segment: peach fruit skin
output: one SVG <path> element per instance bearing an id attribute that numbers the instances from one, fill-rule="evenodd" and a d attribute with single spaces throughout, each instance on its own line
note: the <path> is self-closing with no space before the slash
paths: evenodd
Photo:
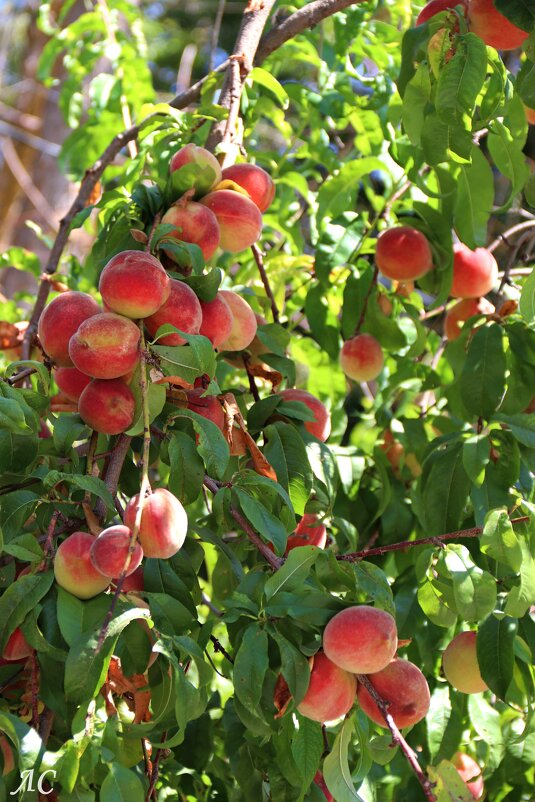
<path id="1" fill-rule="evenodd" d="M 293 534 L 288 537 L 286 550 L 286 554 L 294 548 L 302 546 L 313 545 L 321 549 L 325 548 L 327 541 L 327 531 L 324 525 L 318 523 L 318 516 L 315 514 L 305 513 L 295 529 Z"/>
<path id="2" fill-rule="evenodd" d="M 91 534 L 82 532 L 74 532 L 63 541 L 58 548 L 54 560 L 54 572 L 57 583 L 68 592 L 80 599 L 89 599 L 106 590 L 112 578 L 103 576 L 93 565 L 90 554 L 92 545 L 95 539 Z"/>
<path id="3" fill-rule="evenodd" d="M 134 572 L 124 578 L 122 586 L 122 592 L 142 592 L 144 589 L 144 571 L 143 566 L 140 565 Z M 113 578 L 113 582 L 116 586 L 119 577 Z"/>
<path id="4" fill-rule="evenodd" d="M 322 442 L 325 442 L 329 437 L 331 429 L 331 420 L 330 413 L 320 400 L 307 391 L 295 388 L 289 388 L 278 393 L 285 401 L 296 401 L 304 403 L 314 415 L 314 419 L 310 421 L 304 421 L 304 427 L 308 432 Z"/>
<path id="5" fill-rule="evenodd" d="M 303 699 L 297 708 L 301 714 L 311 719 L 322 723 L 340 718 L 350 710 L 355 700 L 356 686 L 356 680 L 354 676 L 332 663 L 323 652 L 318 652 L 314 657 L 308 689 Z"/>
<path id="6" fill-rule="evenodd" d="M 128 250 L 115 255 L 104 267 L 99 280 L 99 289 L 104 303 L 111 311 L 133 319 L 143 318 L 156 312 L 169 296 L 170 290 L 170 279 L 160 262 L 150 254 L 142 251 Z"/>
<path id="7" fill-rule="evenodd" d="M 430 693 L 426 679 L 418 667 L 411 662 L 396 657 L 382 670 L 373 674 L 368 678 L 381 698 L 390 703 L 389 711 L 399 729 L 411 726 L 425 717 L 428 711 L 430 703 Z M 388 728 L 381 712 L 364 686 L 359 682 L 357 695 L 360 706 L 366 715 L 381 727 Z"/>
<path id="8" fill-rule="evenodd" d="M 361 334 L 347 340 L 343 345 L 340 354 L 340 365 L 346 376 L 360 382 L 373 380 L 379 375 L 384 365 L 384 356 L 381 346 L 373 336 L 368 334 Z"/>
<path id="9" fill-rule="evenodd" d="M 189 334 L 198 334 L 202 323 L 202 311 L 200 303 L 196 295 L 188 285 L 181 281 L 172 278 L 169 298 L 154 315 L 147 317 L 144 322 L 149 334 L 154 337 L 158 329 L 165 324 L 170 324 Z M 160 338 L 157 344 L 172 346 L 184 345 L 186 340 L 177 333 L 171 333 Z"/>
<path id="10" fill-rule="evenodd" d="M 187 404 L 188 408 L 200 415 L 215 423 L 223 433 L 225 424 L 225 415 L 222 407 L 216 396 L 203 396 L 204 388 L 198 388 L 187 392 Z"/>
<path id="11" fill-rule="evenodd" d="M 488 690 L 488 686 L 481 677 L 476 650 L 477 634 L 474 630 L 458 633 L 445 649 L 442 659 L 444 674 L 448 682 L 459 691 L 467 694 L 478 693 Z"/>
<path id="12" fill-rule="evenodd" d="M 269 207 L 273 200 L 275 195 L 275 186 L 271 178 L 267 172 L 256 165 L 243 163 L 230 166 L 224 169 L 221 174 L 222 180 L 231 180 L 247 191 L 250 198 L 255 204 L 262 213 Z"/>
<path id="13" fill-rule="evenodd" d="M 432 268 L 432 252 L 428 241 L 424 234 L 416 229 L 406 226 L 401 226 L 386 230 L 378 237 L 375 258 L 376 264 L 381 273 L 392 280 L 401 281 L 413 280 L 422 277 Z"/>
<path id="14" fill-rule="evenodd" d="M 4 735 L 0 735 L 0 749 L 2 753 L 3 757 L 3 767 L 2 776 L 5 776 L 11 772 L 15 767 L 15 763 L 12 749 L 7 739 Z"/>
<path id="15" fill-rule="evenodd" d="M 447 311 L 444 322 L 444 333 L 448 340 L 452 341 L 457 339 L 461 335 L 462 324 L 472 317 L 481 314 L 492 314 L 495 310 L 494 306 L 488 302 L 483 298 L 470 298 L 461 300 Z"/>
<path id="16" fill-rule="evenodd" d="M 451 761 L 457 770 L 461 778 L 465 783 L 470 791 L 474 799 L 478 800 L 482 798 L 484 787 L 484 783 L 480 767 L 474 759 L 462 752 L 456 752 Z"/>
<path id="17" fill-rule="evenodd" d="M 54 374 L 54 378 L 59 389 L 68 399 L 77 402 L 81 394 L 91 381 L 91 377 L 83 373 L 74 367 L 58 367 Z"/>
<path id="18" fill-rule="evenodd" d="M 30 656 L 32 652 L 32 648 L 28 643 L 21 629 L 18 626 L 11 634 L 9 637 L 2 653 L 2 658 L 7 661 L 16 661 L 24 659 Z"/>
<path id="19" fill-rule="evenodd" d="M 214 299 L 208 302 L 200 302 L 202 313 L 202 322 L 200 327 L 199 334 L 207 337 L 215 348 L 219 347 L 230 335 L 232 331 L 233 321 L 233 315 L 229 305 L 222 294 L 218 292 Z"/>
<path id="20" fill-rule="evenodd" d="M 208 181 L 200 177 L 195 182 L 195 188 L 198 194 L 202 195 L 210 191 L 214 186 L 220 182 L 222 173 L 220 165 L 216 158 L 211 152 L 204 148 L 193 143 L 189 143 L 176 152 L 170 160 L 169 169 L 171 173 L 188 164 L 193 164 L 199 168 L 210 167 L 214 173 L 214 180 Z"/>
<path id="21" fill-rule="evenodd" d="M 237 253 L 251 246 L 260 238 L 262 230 L 262 215 L 255 203 L 244 195 L 232 190 L 221 189 L 211 192 L 201 199 L 201 203 L 213 212 L 219 225 L 220 233 L 220 244 L 223 249 L 232 253 Z"/>
<path id="22" fill-rule="evenodd" d="M 498 266 L 493 255 L 486 248 L 477 248 L 474 252 L 462 243 L 456 243 L 454 247 L 453 279 L 451 290 L 451 296 L 461 298 L 477 298 L 485 295 L 492 290 L 496 283 L 498 275 Z"/>
<path id="23" fill-rule="evenodd" d="M 122 572 L 128 554 L 131 536 L 131 530 L 125 525 L 114 525 L 103 530 L 93 542 L 90 553 L 93 566 L 104 576 L 119 576 Z M 125 577 L 131 575 L 139 566 L 143 557 L 143 551 L 141 545 L 136 542 Z"/>
<path id="24" fill-rule="evenodd" d="M 336 614 L 326 625 L 323 635 L 323 649 L 330 660 L 345 670 L 357 674 L 370 674 L 380 671 L 386 667 L 395 655 L 398 643 L 397 630 L 394 618 L 386 611 L 364 605 L 349 607 Z"/>
<path id="25" fill-rule="evenodd" d="M 466 10 L 467 0 L 431 0 L 420 13 L 415 24 L 420 25 L 426 22 L 434 16 L 442 11 L 454 9 L 457 5 L 463 5 Z"/>
<path id="26" fill-rule="evenodd" d="M 535 125 L 535 109 L 529 108 L 531 107 L 524 106 L 527 121 L 532 125 Z"/>
<path id="27" fill-rule="evenodd" d="M 183 544 L 187 533 L 188 521 L 186 513 L 180 501 L 165 488 L 158 488 L 149 496 L 145 500 L 141 519 L 141 523 L 138 537 L 146 557 L 150 557 L 164 559 L 172 556 L 179 551 Z M 128 503 L 125 510 L 124 521 L 126 526 L 133 528 L 135 521 L 137 508 L 139 501 L 139 495 L 135 495 Z"/>
<path id="28" fill-rule="evenodd" d="M 121 379 L 105 380 L 94 379 L 83 391 L 78 402 L 78 409 L 80 416 L 85 423 L 97 432 L 110 435 L 122 433 L 128 429 L 133 424 L 135 411 L 135 401 L 132 391 Z"/>
<path id="29" fill-rule="evenodd" d="M 93 316 L 82 323 L 69 342 L 69 354 L 77 369 L 93 378 L 102 379 L 116 379 L 131 371 L 138 362 L 139 354 L 140 331 L 133 321 L 121 315 L 105 312 L 98 315 Z"/>
<path id="30" fill-rule="evenodd" d="M 193 201 L 179 201 L 168 209 L 162 218 L 161 223 L 174 225 L 177 230 L 166 235 L 184 242 L 198 245 L 202 252 L 204 260 L 207 261 L 212 257 L 220 243 L 220 230 L 217 218 L 212 211 L 200 203 Z M 163 248 L 171 260 L 175 258 L 172 252 Z"/>
<path id="31" fill-rule="evenodd" d="M 231 291 L 221 290 L 219 294 L 221 295 L 228 305 L 231 311 L 233 318 L 231 333 L 220 345 L 220 350 L 236 351 L 240 351 L 247 347 L 255 337 L 257 330 L 257 322 L 256 317 L 252 309 L 246 301 L 239 295 Z"/>
<path id="32" fill-rule="evenodd" d="M 57 365 L 68 367 L 73 365 L 69 352 L 69 340 L 83 322 L 91 316 L 99 314 L 102 310 L 94 299 L 88 294 L 69 290 L 53 299 L 43 311 L 40 317 L 38 325 L 38 336 L 44 351 Z"/>
<path id="33" fill-rule="evenodd" d="M 468 15 L 470 31 L 480 37 L 485 43 L 499 50 L 512 50 L 521 46 L 528 36 L 527 32 L 522 30 L 513 24 L 495 8 L 493 0 L 470 0 L 468 7 Z"/>

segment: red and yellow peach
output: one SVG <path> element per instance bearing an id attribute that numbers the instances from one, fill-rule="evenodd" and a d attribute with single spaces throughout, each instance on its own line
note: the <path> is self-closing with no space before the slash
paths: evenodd
<path id="1" fill-rule="evenodd" d="M 145 318 L 144 323 L 150 335 L 154 337 L 158 329 L 165 324 L 170 324 L 188 334 L 198 334 L 202 323 L 202 308 L 196 295 L 190 287 L 182 281 L 171 279 L 170 286 L 170 294 L 168 299 L 155 314 Z M 171 333 L 160 338 L 158 344 L 173 346 L 184 345 L 186 340 L 177 333 Z"/>
<path id="2" fill-rule="evenodd" d="M 220 291 L 218 292 L 214 299 L 208 302 L 200 301 L 202 313 L 202 322 L 198 333 L 208 338 L 214 347 L 217 348 L 229 337 L 232 331 L 233 321 L 233 315 L 229 305 Z"/>
<path id="3" fill-rule="evenodd" d="M 223 249 L 232 253 L 237 253 L 251 246 L 260 238 L 262 230 L 262 215 L 255 203 L 246 196 L 231 190 L 224 189 L 211 192 L 201 200 L 201 204 L 210 210 L 215 216 L 219 225 L 220 237 L 220 244 Z"/>
<path id="4" fill-rule="evenodd" d="M 376 338 L 369 334 L 360 334 L 351 338 L 344 343 L 340 353 L 340 365 L 346 376 L 359 382 L 366 382 L 377 378 L 384 366 L 384 357 L 382 349 Z"/>
<path id="5" fill-rule="evenodd" d="M 356 680 L 352 674 L 342 669 L 329 660 L 325 654 L 320 651 L 314 656 L 308 689 L 304 697 L 297 708 L 301 714 L 313 720 L 323 723 L 337 719 L 346 714 L 351 708 L 355 700 Z"/>
<path id="6" fill-rule="evenodd" d="M 280 392 L 279 395 L 286 401 L 295 401 L 303 403 L 307 406 L 314 416 L 313 420 L 304 422 L 304 426 L 306 430 L 320 441 L 324 442 L 328 439 L 331 429 L 331 417 L 329 412 L 322 402 L 313 395 L 305 390 L 294 388 L 290 388 Z"/>
<path id="7" fill-rule="evenodd" d="M 58 547 L 54 560 L 54 573 L 58 585 L 79 599 L 89 599 L 106 590 L 112 579 L 108 576 L 104 576 L 95 568 L 91 559 L 91 548 L 95 539 L 91 534 L 82 532 L 74 532 L 65 539 Z"/>
<path id="8" fill-rule="evenodd" d="M 529 34 L 516 26 L 497 10 L 493 0 L 469 0 L 468 9 L 468 18 L 470 31 L 480 37 L 485 44 L 500 50 L 512 50 L 522 46 Z"/>
<path id="9" fill-rule="evenodd" d="M 105 380 L 94 379 L 81 393 L 78 403 L 78 409 L 80 416 L 85 423 L 97 432 L 110 435 L 118 434 L 127 430 L 133 424 L 135 411 L 135 401 L 132 391 L 121 379 Z"/>
<path id="10" fill-rule="evenodd" d="M 130 549 L 131 531 L 126 525 L 114 525 L 103 530 L 94 540 L 91 547 L 90 554 L 93 565 L 103 576 L 110 577 L 120 576 L 124 569 Z M 125 574 L 128 578 L 139 566 L 143 557 L 143 551 L 140 544 L 136 542 L 132 551 L 129 564 Z"/>
<path id="11" fill-rule="evenodd" d="M 220 350 L 235 351 L 240 351 L 248 347 L 256 335 L 257 329 L 257 322 L 256 317 L 252 309 L 246 301 L 239 295 L 231 291 L 225 290 L 219 292 L 229 307 L 232 315 L 232 326 L 230 334 L 224 341 L 220 343 Z"/>
<path id="12" fill-rule="evenodd" d="M 344 609 L 329 620 L 323 634 L 323 648 L 328 658 L 340 667 L 355 674 L 371 674 L 381 671 L 390 663 L 396 652 L 398 644 L 397 630 L 395 620 L 389 613 L 378 608 L 361 605 Z"/>
<path id="13" fill-rule="evenodd" d="M 197 169 L 194 181 L 192 185 L 198 195 L 202 196 L 211 190 L 221 179 L 221 168 L 217 159 L 211 152 L 204 148 L 193 143 L 189 143 L 176 152 L 171 158 L 169 166 L 170 173 L 174 172 L 182 167 L 190 164 L 194 165 Z M 210 171 L 205 169 L 210 167 Z"/>
<path id="14" fill-rule="evenodd" d="M 172 231 L 167 236 L 183 242 L 199 245 L 204 259 L 206 262 L 212 257 L 220 243 L 220 231 L 218 221 L 210 209 L 198 202 L 181 199 L 167 210 L 160 223 L 173 225 L 177 231 Z M 175 257 L 171 250 L 163 248 L 169 258 L 174 261 Z"/>
<path id="15" fill-rule="evenodd" d="M 274 198 L 275 192 L 275 185 L 268 173 L 257 165 L 245 163 L 232 165 L 222 170 L 222 180 L 229 180 L 235 183 L 240 187 L 246 190 L 250 198 L 262 213 L 270 206 Z"/>
<path id="16" fill-rule="evenodd" d="M 158 488 L 150 495 L 145 498 L 141 518 L 141 522 L 138 537 L 146 557 L 151 557 L 163 559 L 171 557 L 182 547 L 187 533 L 188 524 L 187 515 L 181 503 L 174 495 L 164 488 Z M 139 495 L 135 495 L 128 503 L 125 510 L 124 519 L 125 525 L 132 529 L 135 523 L 139 502 Z"/>
<path id="17" fill-rule="evenodd" d="M 170 279 L 160 262 L 148 252 L 129 250 L 115 255 L 105 266 L 100 276 L 99 288 L 105 307 L 111 311 L 132 319 L 144 318 L 156 312 L 169 297 L 170 289 Z"/>
<path id="18" fill-rule="evenodd" d="M 139 359 L 140 330 L 132 320 L 118 314 L 105 312 L 89 318 L 81 324 L 69 341 L 69 354 L 76 368 L 87 375 L 97 379 L 115 379 L 125 375 L 135 367 Z"/>
<path id="19" fill-rule="evenodd" d="M 474 252 L 462 243 L 456 243 L 454 247 L 453 278 L 451 290 L 451 296 L 459 298 L 477 298 L 485 295 L 491 291 L 496 283 L 498 275 L 498 266 L 492 253 L 484 248 L 477 248 Z"/>
<path id="20" fill-rule="evenodd" d="M 430 693 L 426 679 L 418 667 L 411 662 L 396 657 L 382 670 L 369 676 L 370 681 L 379 696 L 389 704 L 388 711 L 399 729 L 414 725 L 426 716 L 430 705 Z M 384 728 L 388 727 L 381 711 L 363 684 L 359 683 L 357 694 L 359 703 L 364 713 L 377 724 Z"/>
<path id="21" fill-rule="evenodd" d="M 72 366 L 73 362 L 69 353 L 69 341 L 84 321 L 102 311 L 96 301 L 89 294 L 69 290 L 53 299 L 49 305 L 45 307 L 40 317 L 38 325 L 38 336 L 44 351 L 59 366 Z"/>
<path id="22" fill-rule="evenodd" d="M 405 281 L 418 279 L 427 273 L 433 266 L 432 252 L 426 236 L 418 230 L 408 226 L 398 226 L 385 231 L 378 237 L 375 259 L 377 267 L 384 276 L 396 281 Z"/>
<path id="23" fill-rule="evenodd" d="M 489 688 L 482 678 L 477 657 L 477 633 L 473 631 L 464 631 L 455 636 L 443 652 L 442 663 L 445 677 L 452 686 L 462 693 L 481 693 Z"/>

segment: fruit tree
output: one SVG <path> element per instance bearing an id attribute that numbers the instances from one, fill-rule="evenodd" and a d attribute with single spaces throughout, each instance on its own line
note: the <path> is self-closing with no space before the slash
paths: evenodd
<path id="1" fill-rule="evenodd" d="M 58 225 L 43 223 L 48 201 L 16 150 L 47 144 L 33 134 L 4 143 L 4 157 L 37 209 L 33 250 L 14 243 L 0 256 L 2 289 L 0 408 L 0 685 L 0 798 L 68 802 L 211 802 L 471 802 L 532 802 L 535 797 L 535 179 L 535 6 L 518 0 L 318 0 L 187 3 L 109 0 L 83 2 L 38 3 L 36 77 L 70 129 L 50 166 L 66 175 L 73 193 Z M 19 122 L 15 92 L 0 113 Z M 17 46 L 6 57 L 16 68 Z"/>

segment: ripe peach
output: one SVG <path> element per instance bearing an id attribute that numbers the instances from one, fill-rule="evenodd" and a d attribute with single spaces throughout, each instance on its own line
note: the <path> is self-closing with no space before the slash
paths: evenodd
<path id="1" fill-rule="evenodd" d="M 481 693 L 489 688 L 482 678 L 479 667 L 476 648 L 477 635 L 476 631 L 464 631 L 455 636 L 444 651 L 442 659 L 444 674 L 448 682 L 459 691 L 465 693 Z"/>
<path id="2" fill-rule="evenodd" d="M 138 362 L 140 331 L 133 321 L 120 315 L 103 312 L 88 319 L 82 323 L 69 342 L 69 353 L 74 364 L 81 372 L 98 379 L 116 379 L 132 370 Z"/>
<path id="3" fill-rule="evenodd" d="M 497 10 L 493 0 L 470 0 L 468 7 L 468 17 L 470 30 L 482 39 L 485 44 L 500 50 L 512 50 L 520 47 L 527 38 L 529 34 L 516 26 Z"/>
<path id="4" fill-rule="evenodd" d="M 32 648 L 28 643 L 21 629 L 18 626 L 11 634 L 9 637 L 2 653 L 2 659 L 9 661 L 16 661 L 24 659 L 30 656 L 32 652 Z"/>
<path id="5" fill-rule="evenodd" d="M 498 273 L 498 266 L 493 255 L 486 248 L 477 248 L 474 252 L 462 243 L 454 244 L 453 280 L 451 290 L 451 296 L 461 298 L 476 298 L 486 295 L 496 284 Z"/>
<path id="6" fill-rule="evenodd" d="M 319 440 L 324 442 L 328 439 L 331 429 L 331 417 L 329 412 L 322 402 L 314 396 L 306 391 L 295 388 L 291 388 L 282 391 L 278 394 L 286 401 L 296 401 L 304 403 L 314 415 L 314 420 L 304 422 L 305 429 Z"/>
<path id="7" fill-rule="evenodd" d="M 535 109 L 529 107 L 524 105 L 524 108 L 526 116 L 527 121 L 532 125 L 535 125 Z"/>
<path id="8" fill-rule="evenodd" d="M 91 382 L 91 377 L 83 373 L 74 367 L 60 367 L 55 370 L 54 377 L 57 385 L 60 391 L 69 399 L 76 402 L 85 388 Z"/>
<path id="9" fill-rule="evenodd" d="M 461 778 L 466 784 L 475 800 L 479 800 L 483 796 L 484 784 L 481 768 L 474 759 L 462 752 L 456 752 L 451 761 L 457 770 Z"/>
<path id="10" fill-rule="evenodd" d="M 431 0 L 420 13 L 415 24 L 420 25 L 426 22 L 434 16 L 442 11 L 454 9 L 457 5 L 463 5 L 466 10 L 468 0 Z"/>
<path id="11" fill-rule="evenodd" d="M 366 382 L 375 379 L 383 369 L 384 357 L 382 349 L 376 338 L 368 334 L 360 334 L 351 338 L 344 343 L 340 353 L 340 365 L 346 376 L 360 382 Z"/>
<path id="12" fill-rule="evenodd" d="M 173 556 L 182 546 L 186 536 L 188 525 L 187 515 L 181 503 L 174 495 L 164 488 L 159 488 L 146 498 L 144 503 L 139 534 L 139 539 L 145 556 L 164 559 Z M 125 510 L 124 519 L 124 524 L 132 529 L 135 522 L 139 500 L 139 495 L 135 495 L 128 503 Z"/>
<path id="13" fill-rule="evenodd" d="M 212 211 L 200 203 L 181 199 L 167 210 L 160 223 L 174 225 L 177 230 L 167 235 L 180 241 L 198 245 L 202 252 L 204 260 L 208 261 L 215 252 L 220 242 L 220 231 L 218 221 Z M 163 249 L 172 261 L 176 260 L 173 253 L 168 249 Z"/>
<path id="14" fill-rule="evenodd" d="M 224 431 L 225 421 L 225 417 L 222 406 L 216 396 L 207 396 L 203 397 L 204 389 L 198 388 L 187 392 L 188 408 L 216 424 L 221 431 Z"/>
<path id="15" fill-rule="evenodd" d="M 70 339 L 84 321 L 93 316 L 101 313 L 101 309 L 95 300 L 88 294 L 74 291 L 68 291 L 54 298 L 41 314 L 38 325 L 38 336 L 44 351 L 59 366 L 72 366 L 73 363 L 68 350 Z"/>
<path id="16" fill-rule="evenodd" d="M 409 661 L 398 658 L 394 658 L 385 668 L 369 677 L 370 681 L 380 697 L 390 703 L 388 710 L 399 729 L 411 726 L 425 717 L 428 711 L 430 703 L 430 693 L 426 679 L 418 667 Z M 380 710 L 364 686 L 360 682 L 357 693 L 359 703 L 365 714 L 381 727 L 388 728 Z"/>
<path id="17" fill-rule="evenodd" d="M 347 608 L 336 614 L 326 625 L 323 635 L 323 648 L 327 657 L 337 665 L 347 671 L 357 674 L 371 674 L 382 670 L 389 664 L 396 652 L 398 643 L 396 622 L 393 617 L 387 612 L 380 609 L 362 605 Z"/>
<path id="18" fill-rule="evenodd" d="M 257 322 L 256 317 L 252 309 L 246 301 L 239 295 L 231 291 L 225 290 L 221 290 L 219 293 L 227 303 L 231 311 L 233 317 L 231 333 L 220 345 L 220 350 L 236 351 L 240 351 L 247 347 L 253 340 L 257 330 Z"/>
<path id="19" fill-rule="evenodd" d="M 200 301 L 202 313 L 202 322 L 198 333 L 208 338 L 214 347 L 219 347 L 231 334 L 233 322 L 233 316 L 229 305 L 222 294 L 219 291 L 216 296 L 212 301 L 206 302 Z"/>
<path id="20" fill-rule="evenodd" d="M 448 340 L 452 341 L 457 339 L 460 335 L 464 322 L 478 314 L 492 314 L 495 310 L 494 306 L 484 298 L 467 298 L 460 301 L 450 308 L 446 314 L 444 322 L 444 333 Z"/>
<path id="21" fill-rule="evenodd" d="M 198 195 L 202 196 L 211 190 L 221 179 L 221 167 L 216 157 L 208 150 L 193 143 L 189 143 L 183 147 L 173 155 L 170 161 L 169 168 L 170 173 L 171 173 L 188 164 L 193 164 L 199 171 L 196 176 L 192 186 Z M 208 167 L 213 171 L 213 177 L 210 172 L 203 176 L 202 170 Z"/>
<path id="22" fill-rule="evenodd" d="M 223 249 L 232 253 L 236 253 L 250 247 L 260 238 L 262 230 L 262 215 L 255 203 L 244 195 L 231 190 L 222 189 L 210 193 L 203 198 L 200 203 L 213 212 L 219 225 L 220 233 L 220 244 Z"/>
<path id="23" fill-rule="evenodd" d="M 83 532 L 74 532 L 63 541 L 58 548 L 54 560 L 54 573 L 58 585 L 80 599 L 89 599 L 106 590 L 112 579 L 108 576 L 103 576 L 93 565 L 90 554 L 93 543 L 95 539 L 91 534 Z"/>
<path id="24" fill-rule="evenodd" d="M 200 303 L 196 295 L 190 287 L 182 281 L 171 279 L 171 286 L 169 298 L 155 314 L 145 318 L 144 323 L 150 335 L 154 337 L 158 329 L 165 324 L 170 324 L 189 334 L 198 334 L 202 323 L 202 311 Z M 176 346 L 185 344 L 186 340 L 178 334 L 172 333 L 159 338 L 158 344 Z"/>
<path id="25" fill-rule="evenodd" d="M 394 472 L 399 472 L 400 467 L 405 455 L 405 451 L 403 446 L 400 442 L 396 440 L 390 429 L 383 432 L 383 444 L 378 447 L 385 452 L 386 457 L 391 465 Z"/>
<path id="26" fill-rule="evenodd" d="M 273 200 L 275 195 L 275 186 L 270 176 L 266 171 L 254 164 L 241 163 L 230 166 L 226 168 L 222 171 L 222 180 L 231 180 L 247 191 L 250 198 L 255 204 L 262 213 L 269 207 Z"/>
<path id="27" fill-rule="evenodd" d="M 104 576 L 121 576 L 129 551 L 131 531 L 126 525 L 114 525 L 103 530 L 93 542 L 90 553 L 93 566 Z M 127 577 L 138 568 L 143 558 L 143 551 L 141 545 L 136 542 L 126 574 Z"/>
<path id="28" fill-rule="evenodd" d="M 107 309 L 133 319 L 144 318 L 156 312 L 169 296 L 170 290 L 170 279 L 160 262 L 148 252 L 128 250 L 115 255 L 105 266 L 100 276 L 99 289 L 104 303 Z"/>
<path id="29" fill-rule="evenodd" d="M 140 592 L 144 590 L 144 571 L 143 566 L 140 565 L 129 575 L 124 578 L 122 586 L 122 592 L 126 593 L 135 592 Z M 112 580 L 114 584 L 117 584 L 118 577 Z"/>
<path id="30" fill-rule="evenodd" d="M 2 776 L 5 776 L 11 772 L 15 768 L 15 764 L 13 752 L 9 742 L 4 735 L 0 735 L 0 751 L 2 752 L 3 762 Z"/>
<path id="31" fill-rule="evenodd" d="M 305 513 L 295 529 L 293 534 L 288 537 L 286 549 L 286 554 L 294 548 L 301 546 L 313 545 L 324 550 L 327 542 L 327 532 L 326 527 L 322 524 L 318 524 L 318 516 L 315 514 Z"/>
<path id="32" fill-rule="evenodd" d="M 355 700 L 356 680 L 354 676 L 331 662 L 324 653 L 320 651 L 314 656 L 308 689 L 303 699 L 297 708 L 301 714 L 311 719 L 322 723 L 333 720 L 345 715 L 351 708 Z"/>
<path id="33" fill-rule="evenodd" d="M 401 226 L 385 230 L 378 238 L 375 258 L 376 264 L 381 273 L 388 278 L 398 281 L 414 280 L 426 274 L 433 267 L 431 248 L 425 235 L 416 229 L 406 226 Z"/>
<path id="34" fill-rule="evenodd" d="M 118 434 L 127 430 L 133 424 L 135 409 L 135 401 L 132 391 L 121 379 L 105 380 L 96 379 L 90 382 L 81 395 L 78 404 L 78 411 L 83 421 L 94 430 L 109 435 Z"/>
<path id="35" fill-rule="evenodd" d="M 326 798 L 327 802 L 334 802 L 334 799 L 332 795 L 329 791 L 327 787 L 323 776 L 321 771 L 317 771 L 314 778 L 314 782 L 321 790 Z"/>

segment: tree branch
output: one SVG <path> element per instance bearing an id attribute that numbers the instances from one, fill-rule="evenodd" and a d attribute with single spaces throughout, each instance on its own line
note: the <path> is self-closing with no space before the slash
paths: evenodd
<path id="1" fill-rule="evenodd" d="M 487 248 L 492 254 L 501 244 L 505 244 L 510 248 L 516 247 L 508 241 L 510 236 L 535 228 L 535 220 L 528 220 L 528 221 L 515 225 L 501 233 Z"/>
<path id="2" fill-rule="evenodd" d="M 268 279 L 263 260 L 263 255 L 259 247 L 255 243 L 251 248 L 256 264 L 260 274 L 263 285 L 270 302 L 273 319 L 275 323 L 279 323 L 280 321 L 279 311 Z"/>
<path id="3" fill-rule="evenodd" d="M 391 733 L 394 744 L 398 745 L 409 763 L 423 790 L 428 802 L 436 802 L 436 797 L 432 790 L 434 785 L 425 774 L 422 770 L 418 762 L 416 755 L 403 736 L 395 723 L 393 718 L 388 711 L 389 703 L 382 698 L 378 693 L 367 675 L 358 674 L 357 679 L 366 689 L 379 709 Z"/>
<path id="4" fill-rule="evenodd" d="M 116 441 L 103 477 L 104 481 L 112 496 L 116 495 L 120 474 L 131 443 L 132 438 L 125 434 L 120 434 Z M 100 520 L 103 520 L 106 510 L 104 502 L 99 498 L 95 507 L 95 513 Z"/>

